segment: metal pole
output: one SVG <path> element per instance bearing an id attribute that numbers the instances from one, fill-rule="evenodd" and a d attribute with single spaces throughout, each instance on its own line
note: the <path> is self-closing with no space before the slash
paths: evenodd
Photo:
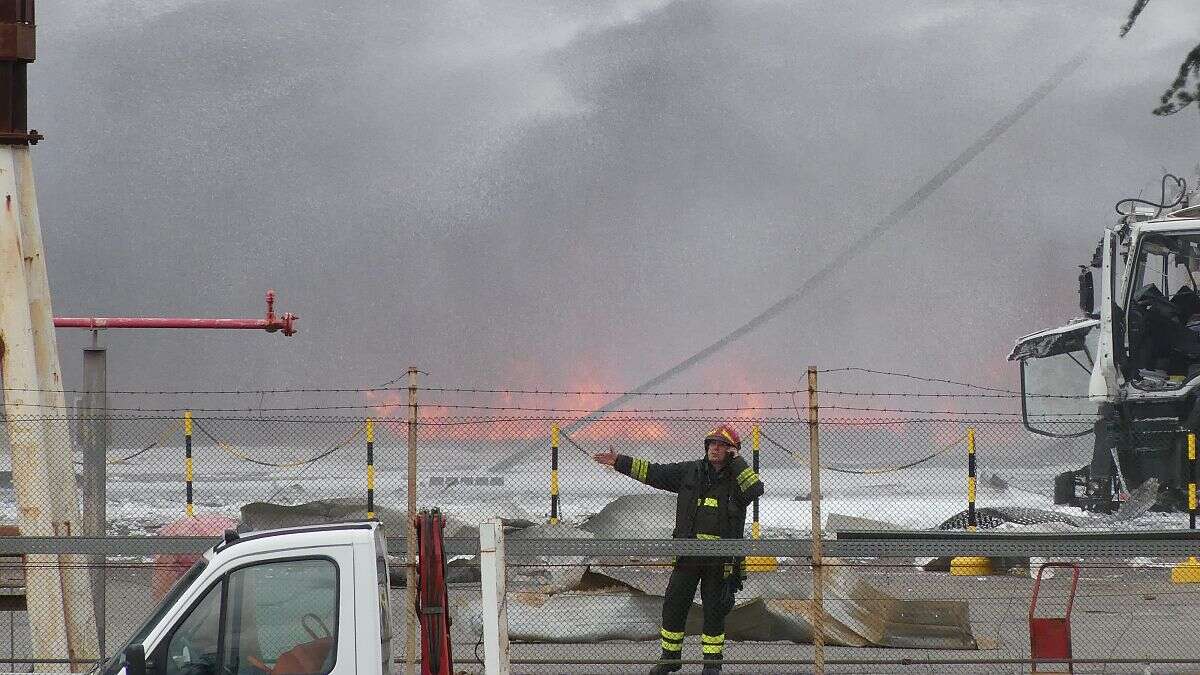
<path id="1" fill-rule="evenodd" d="M 370 520 L 375 518 L 374 490 L 375 486 L 374 445 L 374 427 L 372 419 L 367 418 L 365 424 L 367 463 L 366 471 L 367 491 L 367 518 Z"/>
<path id="2" fill-rule="evenodd" d="M 99 346 L 97 333 L 93 332 L 93 347 L 83 349 L 83 388 L 84 392 L 82 411 L 84 419 L 79 420 L 84 432 L 83 523 L 84 535 L 105 537 L 107 524 L 106 511 L 106 473 L 109 421 L 107 415 L 106 376 L 106 349 Z M 106 583 L 105 556 L 92 556 L 90 562 L 99 652 L 102 658 L 106 653 Z"/>
<path id="3" fill-rule="evenodd" d="M 751 439 L 752 455 L 752 467 L 755 474 L 759 474 L 760 464 L 760 428 L 757 424 L 752 427 Z M 752 526 L 752 539 L 759 539 L 761 535 L 760 515 L 759 506 L 759 498 L 756 497 L 753 501 Z"/>
<path id="4" fill-rule="evenodd" d="M 480 550 L 484 663 L 485 675 L 506 675 L 510 672 L 509 657 L 508 624 L 505 597 L 505 563 L 503 525 L 499 518 L 491 518 L 480 525 Z"/>
<path id="5" fill-rule="evenodd" d="M 57 534 L 56 519 L 56 495 L 67 494 L 76 499 L 73 469 L 67 474 L 56 470 L 47 438 L 48 423 L 39 421 L 46 416 L 42 388 L 52 385 L 39 379 L 33 324 L 30 309 L 30 288 L 25 276 L 30 256 L 40 256 L 41 250 L 23 239 L 17 208 L 8 200 L 1 200 L 8 207 L 0 211 L 0 376 L 6 389 L 3 393 L 4 413 L 11 464 L 17 523 L 23 536 L 53 536 Z M 26 557 L 26 587 L 32 658 L 72 658 L 76 655 L 69 648 L 67 624 L 69 616 L 63 591 L 65 572 L 57 555 L 32 555 Z M 0 146 L 0 191 L 12 195 L 18 192 L 13 150 Z M 53 333 L 47 339 L 53 343 Z"/>
<path id="6" fill-rule="evenodd" d="M 103 347 L 83 348 L 83 391 L 81 428 L 85 442 L 84 449 L 83 504 L 84 508 L 83 527 L 84 533 L 91 536 L 104 536 L 106 527 L 106 463 L 108 428 L 106 390 L 106 351 Z"/>
<path id="7" fill-rule="evenodd" d="M 417 497 L 417 423 L 418 417 L 417 394 L 417 368 L 409 366 L 408 373 L 409 394 L 408 447 L 407 516 L 406 531 L 407 540 L 406 557 L 406 597 L 407 613 L 406 648 L 406 674 L 412 675 L 416 673 L 417 652 L 416 633 L 417 626 L 416 605 L 416 553 L 417 549 L 415 524 Z"/>
<path id="8" fill-rule="evenodd" d="M 968 504 L 967 531 L 976 531 L 977 527 L 976 509 L 975 505 L 976 499 L 976 479 L 975 428 L 967 428 L 968 470 L 967 486 Z"/>
<path id="9" fill-rule="evenodd" d="M 34 0 L 2 0 L 0 8 L 0 118 L 0 194 L 5 195 L 0 213 L 0 375 L 6 387 L 31 389 L 25 392 L 5 392 L 4 400 L 18 523 L 23 533 L 42 533 L 66 537 L 79 533 L 81 523 L 71 435 L 55 440 L 48 421 L 12 420 L 10 416 L 31 415 L 45 418 L 47 411 L 66 410 L 59 355 L 54 332 L 51 297 L 29 145 L 42 137 L 28 126 L 27 67 L 35 58 Z M 83 669 L 84 662 L 98 656 L 93 594 L 85 558 L 70 555 L 47 559 L 26 557 L 26 589 L 30 630 L 37 656 L 56 657 L 65 652 L 73 669 Z M 39 564 L 58 564 L 54 570 L 35 570 Z M 28 411 L 29 403 L 39 407 Z"/>
<path id="10" fill-rule="evenodd" d="M 1193 432 L 1188 434 L 1188 466 L 1189 480 L 1188 495 L 1189 525 L 1190 529 L 1196 529 L 1197 504 L 1197 496 L 1196 481 L 1197 477 L 1196 470 L 1197 461 L 1196 434 Z"/>
<path id="11" fill-rule="evenodd" d="M 185 454 L 185 471 L 186 501 L 185 513 L 189 517 L 194 516 L 193 488 L 193 449 L 192 445 L 193 435 L 193 429 L 192 412 L 189 410 L 184 412 Z"/>
<path id="12" fill-rule="evenodd" d="M 559 519 L 559 493 L 558 474 L 559 452 L 559 426 L 555 423 L 551 425 L 551 461 L 550 484 L 550 513 L 549 524 L 557 524 Z"/>
<path id="13" fill-rule="evenodd" d="M 810 489 L 812 544 L 813 604 L 812 619 L 814 654 L 814 671 L 816 675 L 823 675 L 825 662 L 823 628 L 823 586 L 822 533 L 819 439 L 819 416 L 817 382 L 817 368 L 809 365 L 807 373 L 808 395 L 810 462 Z"/>

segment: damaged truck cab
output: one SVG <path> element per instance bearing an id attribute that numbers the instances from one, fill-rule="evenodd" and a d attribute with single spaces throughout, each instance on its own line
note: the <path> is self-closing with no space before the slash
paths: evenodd
<path id="1" fill-rule="evenodd" d="M 1186 506 L 1187 464 L 1186 432 L 1200 430 L 1200 294 L 1196 285 L 1200 272 L 1200 205 L 1161 216 L 1135 211 L 1106 230 L 1089 266 L 1083 266 L 1079 277 L 1080 307 L 1084 315 L 1065 326 L 1020 337 L 1008 358 L 1019 362 L 1021 373 L 1022 414 L 1026 428 L 1036 434 L 1062 438 L 1095 434 L 1091 461 L 1081 469 L 1060 473 L 1055 480 L 1055 502 L 1105 512 L 1114 510 L 1129 491 L 1157 480 L 1157 507 L 1172 510 Z M 1063 431 L 1044 422 L 1054 415 L 1096 415 L 1092 427 Z"/>
<path id="2" fill-rule="evenodd" d="M 229 531 L 224 540 L 209 550 L 173 586 L 152 615 L 123 648 L 97 670 L 101 675 L 302 675 L 383 674 L 391 671 L 391 628 L 386 544 L 379 523 L 365 522 L 258 532 L 239 536 Z"/>

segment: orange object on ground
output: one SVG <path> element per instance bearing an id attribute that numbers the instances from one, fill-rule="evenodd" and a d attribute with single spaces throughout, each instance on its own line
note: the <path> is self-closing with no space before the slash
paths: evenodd
<path id="1" fill-rule="evenodd" d="M 156 532 L 156 536 L 220 536 L 228 529 L 236 529 L 238 522 L 225 516 L 213 514 L 202 514 L 194 517 L 185 517 L 164 525 Z M 155 601 L 160 600 L 177 580 L 201 557 L 197 554 L 155 554 L 152 572 L 152 595 Z"/>

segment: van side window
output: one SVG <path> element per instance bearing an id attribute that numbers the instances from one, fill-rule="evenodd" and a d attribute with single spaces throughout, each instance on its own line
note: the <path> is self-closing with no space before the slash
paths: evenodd
<path id="1" fill-rule="evenodd" d="M 223 634 L 225 672 L 246 675 L 325 675 L 332 671 L 336 654 L 338 595 L 338 575 L 335 563 L 325 559 L 303 559 L 259 564 L 235 570 L 228 577 L 228 604 Z"/>
<path id="2" fill-rule="evenodd" d="M 220 625 L 221 583 L 212 587 L 192 609 L 184 621 L 177 626 L 167 644 L 165 656 L 165 675 L 214 675 L 217 671 L 219 629 Z"/>

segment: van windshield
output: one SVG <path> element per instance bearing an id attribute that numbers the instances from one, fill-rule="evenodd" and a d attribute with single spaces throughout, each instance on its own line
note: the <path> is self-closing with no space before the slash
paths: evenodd
<path id="1" fill-rule="evenodd" d="M 206 558 L 200 557 L 187 571 L 168 591 L 152 614 L 134 634 L 132 638 L 113 654 L 109 660 L 103 663 L 103 669 L 99 664 L 91 672 L 99 672 L 103 675 L 117 675 L 124 665 L 124 651 L 128 646 L 143 643 L 152 629 L 158 624 L 169 609 L 176 604 L 179 598 L 203 572 L 209 562 Z"/>

